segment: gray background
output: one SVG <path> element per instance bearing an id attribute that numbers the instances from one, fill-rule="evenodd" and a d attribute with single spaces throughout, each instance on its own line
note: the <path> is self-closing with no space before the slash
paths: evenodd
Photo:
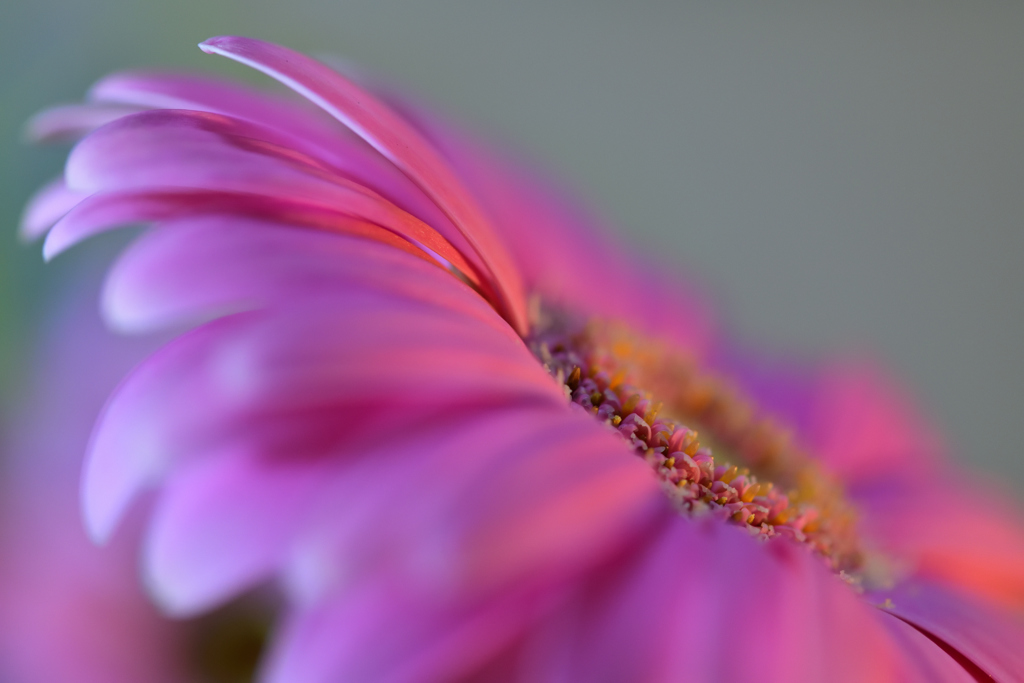
<path id="1" fill-rule="evenodd" d="M 154 65 L 207 69 L 259 80 L 195 48 L 197 41 L 221 33 L 247 33 L 312 52 L 336 52 L 380 71 L 542 160 L 594 201 L 644 249 L 656 250 L 706 282 L 731 329 L 745 345 L 811 359 L 838 352 L 873 352 L 909 385 L 963 457 L 1010 483 L 1024 484 L 1024 458 L 1020 451 L 1024 326 L 1022 257 L 1024 242 L 1024 4 L 1017 2 L 740 3 L 606 2 L 432 2 L 295 0 L 278 2 L 83 0 L 7 0 L 0 12 L 0 217 L 7 237 L 0 240 L 0 376 L 9 387 L 17 376 L 43 296 L 89 248 L 42 269 L 37 249 L 20 247 L 12 236 L 21 205 L 34 187 L 59 171 L 62 150 L 31 150 L 18 142 L 22 120 L 44 104 L 77 99 L 92 80 L 115 68 Z"/>

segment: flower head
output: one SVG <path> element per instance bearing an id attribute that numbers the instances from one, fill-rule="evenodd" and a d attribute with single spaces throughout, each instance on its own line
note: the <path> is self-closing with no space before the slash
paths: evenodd
<path id="1" fill-rule="evenodd" d="M 722 354 L 703 308 L 623 258 L 621 251 L 543 189 L 409 103 L 378 96 L 312 59 L 261 41 L 223 36 L 200 47 L 259 69 L 304 97 L 314 108 L 205 79 L 149 74 L 113 75 L 93 88 L 89 103 L 44 114 L 34 125 L 43 137 L 87 134 L 71 153 L 63 180 L 43 191 L 26 215 L 26 234 L 48 233 L 43 251 L 49 256 L 100 230 L 142 220 L 156 225 L 125 252 L 109 274 L 103 304 L 108 321 L 126 330 L 195 325 L 138 367 L 114 394 L 92 437 L 84 484 L 85 517 L 95 538 L 105 539 L 144 488 L 159 488 L 145 543 L 146 581 L 157 600 L 173 613 L 196 614 L 266 580 L 282 584 L 290 607 L 264 672 L 266 680 L 969 680 L 970 674 L 1008 681 L 1024 673 L 1016 643 L 1024 632 L 1004 610 L 1024 602 L 1024 539 L 1015 520 L 938 461 L 926 432 L 863 371 L 774 376 Z"/>

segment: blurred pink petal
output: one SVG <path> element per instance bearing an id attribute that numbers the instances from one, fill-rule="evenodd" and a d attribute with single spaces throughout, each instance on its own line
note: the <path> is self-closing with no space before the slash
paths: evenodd
<path id="1" fill-rule="evenodd" d="M 916 631 L 906 634 L 887 616 L 862 603 L 807 555 L 781 546 L 766 555 L 733 530 L 694 526 L 667 519 L 669 524 L 628 553 L 605 561 L 584 582 L 559 588 L 569 598 L 553 599 L 553 593 L 527 585 L 513 586 L 489 598 L 455 606 L 404 590 L 405 583 L 381 577 L 356 588 L 345 600 L 322 603 L 316 609 L 300 612 L 284 632 L 270 669 L 270 680 L 326 681 L 337 675 L 372 680 L 491 680 L 560 681 L 572 680 L 717 681 L 774 680 L 797 681 L 895 681 L 972 680 L 956 662 Z M 726 581 L 736 572 L 756 581 Z M 667 585 L 664 577 L 685 574 Z"/>
<path id="2" fill-rule="evenodd" d="M 297 312 L 280 312 L 293 320 L 254 314 L 233 316 L 210 323 L 183 336 L 141 365 L 115 393 L 95 432 L 86 471 L 85 500 L 91 530 L 102 539 L 126 505 L 144 487 L 159 480 L 175 462 L 262 433 L 261 450 L 288 449 L 290 439 L 315 449 L 333 448 L 355 426 L 343 419 L 324 421 L 325 415 L 372 405 L 378 420 L 387 419 L 380 411 L 389 409 L 396 416 L 416 409 L 432 411 L 475 403 L 536 400 L 558 403 L 562 396 L 520 342 L 458 309 L 437 306 L 446 300 L 474 302 L 468 289 L 453 298 L 439 286 L 431 304 L 342 289 L 330 300 Z M 439 273 L 440 282 L 464 289 L 458 282 Z M 275 412 L 280 419 L 266 421 Z"/>
<path id="3" fill-rule="evenodd" d="M 1024 652 L 1020 649 L 1024 639 L 1024 624 L 1019 615 L 1009 615 L 945 589 L 919 581 L 885 593 L 889 601 L 885 609 L 914 626 L 942 645 L 944 649 L 957 653 L 974 664 L 986 675 L 997 681 L 1019 680 L 1024 667 Z"/>
<path id="4" fill-rule="evenodd" d="M 396 243 L 376 244 L 381 240 L 349 239 L 319 231 L 296 231 L 293 226 L 261 220 L 204 216 L 190 219 L 169 221 L 140 238 L 122 255 L 109 274 L 102 301 L 108 320 L 122 330 L 149 330 L 185 322 L 195 322 L 219 314 L 288 303 L 291 297 L 313 294 L 325 286 L 366 286 L 425 301 L 437 300 L 443 290 L 459 290 L 464 286 L 438 271 L 436 263 L 413 250 L 403 254 Z M 480 299 L 464 297 L 465 304 L 475 305 L 478 317 L 495 325 L 501 321 Z M 391 273 L 398 268 L 408 275 L 396 279 Z M 201 251 L 194 248 L 198 240 L 205 246 Z M 179 277 L 182 271 L 189 272 L 189 279 Z"/>
<path id="5" fill-rule="evenodd" d="M 19 235 L 26 240 L 33 240 L 43 235 L 70 210 L 89 194 L 68 189 L 62 177 L 53 181 L 37 191 L 24 210 L 19 229 Z"/>
<path id="6" fill-rule="evenodd" d="M 865 503 L 864 529 L 886 549 L 898 549 L 902 557 L 913 564 L 921 576 L 969 590 L 985 598 L 1019 608 L 1024 605 L 1024 525 L 1020 511 L 1005 500 L 998 489 L 962 481 L 963 476 L 938 475 L 928 476 L 922 474 L 915 477 L 897 478 L 856 489 L 856 496 Z"/>
<path id="7" fill-rule="evenodd" d="M 196 463 L 178 472 L 166 483 L 156 504 L 145 548 L 145 563 L 147 583 L 152 595 L 165 612 L 176 615 L 198 614 L 222 602 L 225 596 L 256 585 L 272 573 L 311 504 L 310 495 L 316 492 L 326 469 L 323 463 L 309 463 L 302 468 L 253 457 L 245 452 L 225 454 Z"/>
<path id="8" fill-rule="evenodd" d="M 202 328 L 179 339 L 144 361 L 122 384 L 104 408 L 89 445 L 90 456 L 84 473 L 82 495 L 86 525 L 93 539 L 100 542 L 109 538 L 128 505 L 143 489 L 159 480 L 165 474 L 171 455 L 163 442 L 167 427 L 161 418 L 166 414 L 177 417 L 174 413 L 167 413 L 167 407 L 174 406 L 189 407 L 189 403 L 177 398 L 197 385 L 200 389 L 208 384 L 202 373 L 189 373 L 186 369 L 198 367 L 191 362 L 192 349 L 202 344 L 211 331 Z M 146 392 L 146 385 L 162 381 L 158 391 Z M 192 404 L 193 410 L 203 412 L 203 406 Z M 235 322 L 229 319 L 222 326 Z"/>
<path id="9" fill-rule="evenodd" d="M 391 555 L 389 562 L 408 574 L 405 581 L 423 585 L 430 594 L 481 593 L 512 582 L 522 575 L 561 576 L 578 570 L 621 546 L 660 509 L 656 486 L 641 463 L 622 458 L 617 439 L 574 411 L 512 406 L 466 413 L 458 420 L 435 421 L 389 443 L 369 446 L 365 466 L 340 472 L 341 489 L 324 497 L 337 502 L 327 507 L 305 535 L 352 575 L 357 574 L 357 560 L 373 574 L 376 558 Z M 365 490 L 353 496 L 349 476 L 354 476 Z M 293 562 L 302 562 L 301 547 Z M 382 482 L 367 489 L 371 481 Z"/>
<path id="10" fill-rule="evenodd" d="M 809 437 L 825 461 L 848 481 L 876 478 L 883 472 L 906 468 L 910 469 L 934 466 L 936 454 L 942 454 L 942 448 L 926 423 L 917 414 L 906 397 L 875 368 L 864 365 L 837 366 L 824 376 L 816 392 L 814 413 L 811 417 L 814 431 Z"/>
<path id="11" fill-rule="evenodd" d="M 949 656 L 943 649 L 915 627 L 897 618 L 884 620 L 885 625 L 895 643 L 904 653 L 911 662 L 920 679 L 937 683 L 976 683 L 978 679 L 970 672 Z"/>
<path id="12" fill-rule="evenodd" d="M 764 680 L 795 681 L 867 681 L 900 680 L 905 670 L 901 654 L 889 641 L 875 613 L 805 553 L 782 545 L 759 548 L 737 530 L 670 521 L 666 529 L 594 590 L 579 608 L 573 654 L 565 680 L 726 681 Z"/>
<path id="13" fill-rule="evenodd" d="M 45 110 L 34 116 L 27 125 L 27 136 L 34 141 L 43 142 L 73 141 L 108 123 L 135 112 L 140 111 L 138 107 L 118 105 L 101 105 L 76 104 L 55 107 Z"/>
<path id="14" fill-rule="evenodd" d="M 272 127 L 295 138 L 308 140 L 312 149 L 321 150 L 337 143 L 337 129 L 324 117 L 316 116 L 314 109 L 302 110 L 292 102 L 222 79 L 165 72 L 127 71 L 108 75 L 93 85 L 87 96 L 94 106 L 122 105 L 150 109 L 196 110 L 228 115 Z"/>
<path id="15" fill-rule="evenodd" d="M 298 612 L 284 624 L 277 649 L 271 654 L 263 679 L 269 683 L 283 683 L 300 680 L 310 683 L 326 683 L 337 680 L 361 680 L 387 682 L 426 680 L 459 680 L 495 654 L 532 620 L 537 610 L 536 590 L 513 590 L 502 594 L 497 599 L 441 613 L 435 612 L 414 597 L 405 596 L 401 584 L 380 577 L 356 588 L 343 600 L 324 603 L 311 610 Z"/>

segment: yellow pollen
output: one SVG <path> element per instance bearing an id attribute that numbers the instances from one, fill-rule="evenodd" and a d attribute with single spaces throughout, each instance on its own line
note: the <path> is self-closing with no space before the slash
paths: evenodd
<path id="1" fill-rule="evenodd" d="M 568 318 L 538 306 L 534 330 L 527 342 L 552 376 L 562 382 L 572 400 L 620 433 L 650 465 L 664 485 L 670 498 L 683 513 L 698 514 L 709 511 L 749 529 L 763 539 L 780 535 L 808 545 L 835 570 L 847 578 L 863 564 L 853 508 L 846 500 L 839 483 L 796 446 L 788 433 L 762 414 L 722 377 L 700 370 L 692 360 L 665 345 L 640 338 L 623 325 L 595 321 L 577 325 Z M 702 444 L 694 427 L 709 435 L 708 444 Z"/>

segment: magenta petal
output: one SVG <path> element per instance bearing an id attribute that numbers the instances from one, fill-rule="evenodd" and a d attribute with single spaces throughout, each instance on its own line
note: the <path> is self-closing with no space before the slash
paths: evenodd
<path id="1" fill-rule="evenodd" d="M 26 240 L 33 240 L 44 234 L 71 209 L 88 196 L 89 194 L 68 189 L 62 177 L 46 185 L 35 193 L 28 203 L 23 213 L 19 228 L 19 235 Z"/>
<path id="2" fill-rule="evenodd" d="M 493 275 L 495 290 L 501 301 L 501 306 L 518 332 L 523 333 L 529 328 L 522 283 L 517 270 L 505 248 L 478 206 L 456 175 L 432 147 L 406 122 L 373 96 L 324 65 L 303 55 L 279 46 L 249 38 L 225 36 L 210 39 L 199 45 L 204 51 L 225 56 L 262 71 L 303 95 L 338 119 L 394 163 L 426 192 L 459 229 Z"/>
<path id="3" fill-rule="evenodd" d="M 1011 502 L 1003 497 L 996 486 L 986 486 L 964 481 L 965 475 L 930 475 L 914 472 L 900 477 L 890 474 L 871 485 L 863 484 L 852 491 L 862 510 L 862 529 L 882 547 L 911 563 L 917 576 L 944 583 L 1012 607 L 1024 607 L 1024 518 Z M 936 524 L 935 510 L 942 510 L 942 524 Z"/>
<path id="4" fill-rule="evenodd" d="M 906 681 L 911 669 L 892 644 L 873 610 L 804 548 L 781 541 L 760 543 L 737 528 L 670 518 L 647 550 L 639 549 L 603 575 L 595 573 L 593 583 L 580 593 L 575 627 L 566 622 L 563 647 L 573 651 L 564 680 L 639 680 L 655 682 L 777 681 L 815 683 L 819 681 Z"/>
<path id="5" fill-rule="evenodd" d="M 139 113 L 109 125 L 79 143 L 69 156 L 65 176 L 70 187 L 86 191 L 143 191 L 185 189 L 250 194 L 325 210 L 337 211 L 381 226 L 424 247 L 456 266 L 469 280 L 478 281 L 474 267 L 436 230 L 364 187 L 328 170 L 313 159 L 268 140 L 268 131 L 248 123 L 207 113 L 163 110 Z M 121 207 L 118 198 L 97 197 L 92 204 L 68 215 L 55 227 L 45 248 L 50 255 L 92 233 L 113 217 L 142 211 L 141 220 L 148 219 L 147 211 L 167 211 L 150 200 L 139 206 L 132 193 L 120 198 L 128 207 Z"/>
<path id="6" fill-rule="evenodd" d="M 343 287 L 369 288 L 398 294 L 425 303 L 443 303 L 471 315 L 489 327 L 511 332 L 488 304 L 457 279 L 418 258 L 373 241 L 357 239 L 258 220 L 215 216 L 164 224 L 141 237 L 126 250 L 108 275 L 102 305 L 109 321 L 120 329 L 146 330 L 183 322 L 191 322 L 225 312 L 288 302 L 291 298 Z M 398 269 L 404 274 L 400 279 L 393 276 Z"/>
<path id="7" fill-rule="evenodd" d="M 904 391 L 871 361 L 835 361 L 816 368 L 797 363 L 788 363 L 736 354 L 727 360 L 727 370 L 738 377 L 751 397 L 771 411 L 771 416 L 783 420 L 798 432 L 794 435 L 850 487 L 887 480 L 897 473 L 916 477 L 922 474 L 928 476 L 942 465 L 943 448 L 930 425 L 916 412 Z"/>
<path id="8" fill-rule="evenodd" d="M 419 302 L 369 290 L 362 292 L 341 289 L 327 292 L 304 307 L 274 310 L 266 315 L 253 317 L 251 327 L 226 343 L 218 353 L 231 361 L 231 375 L 239 380 L 231 389 L 241 402 L 266 408 L 328 406 L 334 409 L 381 405 L 404 406 L 407 411 L 467 408 L 510 401 L 564 404 L 564 395 L 521 342 L 480 324 L 477 320 L 451 308 L 425 305 Z M 321 426 L 341 427 L 345 421 L 338 419 L 335 426 L 317 416 Z"/>
<path id="9" fill-rule="evenodd" d="M 201 328 L 177 339 L 148 358 L 125 379 L 108 401 L 91 436 L 83 477 L 82 497 L 86 526 L 94 540 L 101 542 L 108 538 L 128 506 L 140 492 L 163 477 L 175 458 L 175 445 L 167 441 L 174 422 L 195 419 L 197 414 L 209 417 L 210 405 L 216 398 L 209 385 L 209 377 L 203 373 L 206 364 L 201 352 L 235 320 L 229 320 Z M 206 396 L 206 402 L 196 402 L 196 396 Z"/>
<path id="10" fill-rule="evenodd" d="M 106 124 L 128 115 L 139 112 L 141 108 L 132 106 L 101 104 L 74 104 L 54 107 L 44 110 L 31 118 L 26 127 L 27 137 L 36 142 L 51 142 L 75 140 Z"/>
<path id="11" fill-rule="evenodd" d="M 928 683 L 977 683 L 977 679 L 927 636 L 906 622 L 894 617 L 883 621 L 885 626 L 894 642 L 912 663 L 919 680 Z"/>
<path id="12" fill-rule="evenodd" d="M 124 72 L 105 77 L 92 88 L 90 95 L 93 100 L 135 105 L 148 108 L 187 109 L 216 113 L 255 123 L 274 130 L 280 143 L 326 162 L 336 171 L 374 190 L 438 230 L 479 269 L 480 263 L 460 232 L 426 195 L 390 162 L 319 109 L 308 110 L 298 105 L 231 82 L 196 76 L 166 73 Z"/>
<path id="13" fill-rule="evenodd" d="M 511 640 L 538 612 L 538 596 L 527 590 L 506 591 L 494 599 L 471 605 L 445 607 L 433 604 L 423 596 L 409 595 L 400 581 L 390 580 L 385 574 L 356 587 L 343 597 L 296 614 L 284 624 L 261 678 L 268 683 L 331 683 L 335 681 L 373 681 L 377 683 L 460 680 Z"/>
<path id="14" fill-rule="evenodd" d="M 361 468 L 348 467 L 336 490 L 325 498 L 336 503 L 320 512 L 291 560 L 288 583 L 296 600 L 307 604 L 387 565 L 402 574 L 408 586 L 418 586 L 431 596 L 476 596 L 521 582 L 524 576 L 549 583 L 612 553 L 666 504 L 658 492 L 658 484 L 642 461 L 632 457 L 618 436 L 562 403 L 544 407 L 513 406 L 443 415 L 394 437 L 389 445 L 374 445 L 379 455 L 367 459 Z"/>
<path id="15" fill-rule="evenodd" d="M 251 444 L 265 453 L 313 456 L 361 448 L 354 436 L 362 431 L 379 438 L 380 430 L 400 419 L 413 423 L 432 414 L 516 403 L 564 406 L 564 394 L 505 325 L 490 327 L 458 309 L 416 301 L 378 291 L 340 288 L 307 298 L 304 305 L 233 316 L 210 323 L 176 340 L 141 365 L 122 385 L 109 404 L 95 432 L 86 469 L 85 501 L 89 526 L 97 537 L 104 538 L 138 490 L 156 481 L 184 457 L 198 458 L 234 443 Z"/>
<path id="16" fill-rule="evenodd" d="M 317 146 L 329 147 L 345 131 L 316 109 L 304 108 L 274 95 L 253 89 L 232 81 L 205 76 L 164 72 L 127 71 L 109 74 L 93 85 L 87 97 L 97 103 L 160 109 L 192 109 L 241 118 L 288 132 Z"/>
<path id="17" fill-rule="evenodd" d="M 394 229 L 382 227 L 344 211 L 294 201 L 290 198 L 239 192 L 223 192 L 192 189 L 149 190 L 142 189 L 119 192 L 103 192 L 85 198 L 57 222 L 44 242 L 43 255 L 47 261 L 85 239 L 99 233 L 141 222 L 164 221 L 186 217 L 231 214 L 242 219 L 253 216 L 276 218 L 294 227 L 306 227 L 326 232 L 364 237 L 434 262 L 446 269 L 450 265 L 460 268 L 473 281 L 471 267 L 460 259 L 460 255 L 423 227 L 394 214 L 398 222 L 379 221 Z M 452 259 L 446 260 L 417 244 L 416 237 Z"/>
<path id="18" fill-rule="evenodd" d="M 996 681 L 1024 681 L 1024 626 L 1019 617 L 1001 612 L 948 590 L 926 583 L 914 581 L 906 583 L 894 590 L 875 597 L 880 605 L 888 597 L 884 610 L 902 619 L 944 644 L 967 659 Z"/>
<path id="19" fill-rule="evenodd" d="M 276 139 L 272 131 L 238 119 L 197 111 L 153 110 L 124 117 L 100 129 L 77 144 L 69 155 L 65 175 L 69 187 L 90 191 L 105 191 L 150 188 L 186 187 L 199 190 L 232 189 L 240 191 L 260 183 L 280 182 L 297 199 L 322 196 L 335 187 L 354 186 L 317 159 L 288 148 Z"/>
<path id="20" fill-rule="evenodd" d="M 243 451 L 210 458 L 184 468 L 165 481 L 146 540 L 145 567 L 150 592 L 165 611 L 175 615 L 191 615 L 205 610 L 239 593 L 267 577 L 283 556 L 287 546 L 309 507 L 328 463 L 293 463 L 257 458 Z"/>
<path id="21" fill-rule="evenodd" d="M 820 379 L 812 406 L 810 444 L 828 465 L 847 482 L 853 485 L 860 480 L 869 480 L 897 469 L 927 470 L 936 467 L 943 449 L 934 433 L 912 407 L 911 400 L 876 367 L 867 362 L 836 367 Z"/>
<path id="22" fill-rule="evenodd" d="M 444 502 L 433 541 L 424 544 L 434 556 L 428 562 L 436 567 L 451 563 L 450 587 L 470 593 L 527 576 L 558 576 L 590 564 L 636 534 L 665 504 L 645 461 L 631 456 L 621 438 L 580 411 L 557 412 L 500 419 L 484 428 L 494 443 L 474 454 L 485 464 L 459 491 L 452 491 Z M 467 467 L 469 463 L 449 464 L 450 455 L 433 464 L 440 469 Z M 475 439 L 466 438 L 467 447 L 450 446 L 451 453 L 466 452 Z"/>

